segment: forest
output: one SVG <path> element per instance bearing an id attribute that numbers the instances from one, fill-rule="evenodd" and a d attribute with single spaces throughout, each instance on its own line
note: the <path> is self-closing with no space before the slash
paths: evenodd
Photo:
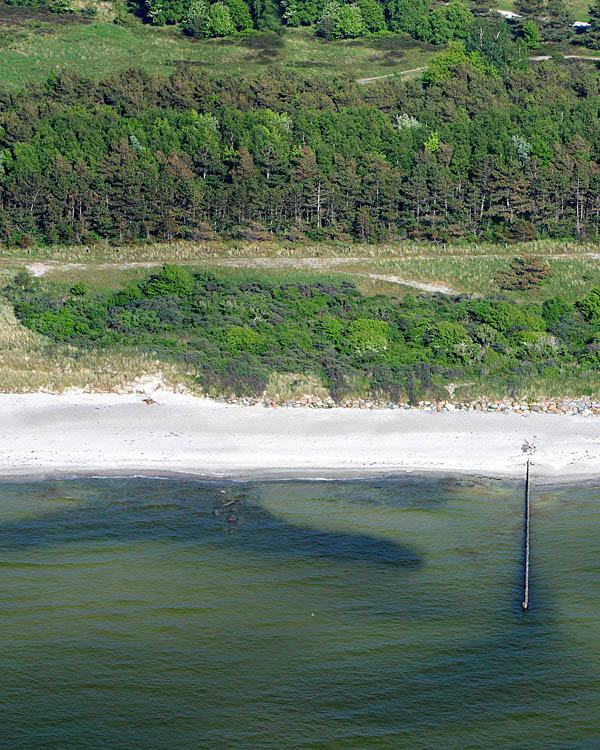
<path id="1" fill-rule="evenodd" d="M 350 281 L 278 282 L 235 278 L 166 264 L 161 269 L 114 292 L 95 293 L 80 282 L 72 286 L 32 278 L 25 272 L 18 273 L 3 290 L 21 323 L 55 342 L 75 347 L 71 356 L 98 350 L 135 350 L 184 364 L 205 391 L 214 394 L 261 395 L 272 373 L 292 373 L 316 376 L 336 401 L 356 392 L 376 398 L 395 400 L 448 397 L 444 388 L 449 382 L 470 384 L 478 394 L 521 395 L 533 381 L 539 391 L 547 383 L 564 393 L 566 382 L 578 393 L 587 393 L 600 365 L 600 289 L 594 289 L 573 305 L 556 296 L 538 304 L 518 304 L 500 296 L 481 297 L 437 295 L 396 297 L 361 294 Z"/>
<path id="2" fill-rule="evenodd" d="M 182 65 L 168 78 L 133 69 L 99 80 L 72 73 L 59 73 L 40 85 L 31 84 L 16 93 L 0 92 L 0 242 L 23 247 L 41 243 L 116 243 L 183 238 L 200 241 L 224 235 L 258 241 L 275 235 L 286 242 L 354 239 L 371 242 L 416 237 L 441 242 L 458 239 L 512 241 L 546 237 L 598 237 L 600 217 L 599 122 L 600 80 L 597 70 L 581 64 L 528 63 L 521 46 L 511 40 L 502 21 L 488 21 L 465 42 L 455 42 L 434 57 L 423 75 L 406 81 L 393 77 L 362 86 L 346 78 L 306 76 L 272 66 L 254 78 L 207 74 Z"/>

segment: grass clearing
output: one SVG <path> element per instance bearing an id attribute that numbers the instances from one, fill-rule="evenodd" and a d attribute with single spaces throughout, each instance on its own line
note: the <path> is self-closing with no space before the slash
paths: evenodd
<path id="1" fill-rule="evenodd" d="M 566 0 L 566 4 L 571 10 L 574 13 L 576 20 L 584 21 L 588 19 L 588 12 L 590 4 L 589 0 Z M 498 0 L 495 7 L 501 10 L 503 10 L 515 12 L 515 0 Z"/>
<path id="2" fill-rule="evenodd" d="M 416 281 L 446 284 L 458 292 L 481 294 L 502 294 L 518 301 L 541 301 L 556 296 L 562 296 L 567 302 L 573 302 L 586 294 L 591 288 L 600 287 L 600 257 L 552 257 L 540 255 L 547 263 L 550 269 L 550 277 L 538 288 L 522 291 L 509 291 L 500 289 L 494 279 L 496 271 L 508 268 L 508 257 L 438 257 L 425 260 L 412 258 L 375 261 L 348 266 L 344 270 L 346 274 L 376 273 L 399 277 Z"/>
<path id="3" fill-rule="evenodd" d="M 290 29 L 281 37 L 283 44 L 278 48 L 256 46 L 256 36 L 246 39 L 243 35 L 222 39 L 195 40 L 182 34 L 177 27 L 152 27 L 132 18 L 131 26 L 116 25 L 105 20 L 91 20 L 75 14 L 61 16 L 38 9 L 0 4 L 0 60 L 2 86 L 14 90 L 27 83 L 43 81 L 51 74 L 70 68 L 98 78 L 131 67 L 141 67 L 151 73 L 168 74 L 181 65 L 193 66 L 210 73 L 221 74 L 225 71 L 249 76 L 257 75 L 271 64 L 305 73 L 347 75 L 354 78 L 377 76 L 424 66 L 437 49 L 403 36 L 386 40 L 391 49 L 381 47 L 381 39 L 346 40 L 330 42 L 316 37 L 312 28 Z"/>
<path id="4" fill-rule="evenodd" d="M 419 42 L 405 35 L 329 41 L 316 37 L 313 28 L 288 28 L 281 37 L 281 46 L 261 45 L 259 35 L 195 40 L 182 34 L 176 26 L 153 27 L 132 16 L 128 25 L 115 25 L 105 13 L 91 19 L 78 14 L 53 14 L 42 8 L 6 5 L 0 2 L 0 54 L 1 86 L 12 91 L 28 83 L 44 81 L 52 74 L 65 70 L 79 71 L 98 78 L 131 67 L 141 67 L 151 73 L 167 75 L 181 65 L 195 67 L 219 76 L 224 72 L 256 76 L 272 65 L 313 75 L 343 75 L 356 79 L 383 76 L 426 66 L 430 58 L 443 48 Z M 541 47 L 535 54 L 593 54 L 576 43 Z M 579 20 L 587 19 L 587 3 L 571 0 Z M 513 9 L 512 0 L 502 0 L 500 8 Z"/>

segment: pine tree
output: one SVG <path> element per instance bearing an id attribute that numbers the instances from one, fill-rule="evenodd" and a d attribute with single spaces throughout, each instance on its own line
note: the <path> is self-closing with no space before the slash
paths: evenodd
<path id="1" fill-rule="evenodd" d="M 596 0 L 589 7 L 590 26 L 585 33 L 584 38 L 584 42 L 585 46 L 595 49 L 600 49 L 600 0 Z"/>
<path id="2" fill-rule="evenodd" d="M 544 4 L 543 0 L 516 0 L 515 5 L 515 9 L 518 14 L 527 19 L 535 19 L 544 15 Z"/>
<path id="3" fill-rule="evenodd" d="M 557 42 L 565 40 L 571 33 L 571 27 L 574 21 L 574 15 L 566 4 L 564 0 L 548 0 L 547 7 L 547 16 L 544 20 L 542 27 L 542 35 L 545 40 Z"/>
<path id="4" fill-rule="evenodd" d="M 540 33 L 537 24 L 532 20 L 526 20 L 521 27 L 521 31 L 526 45 L 528 49 L 533 49 L 537 47 L 540 41 Z"/>
<path id="5" fill-rule="evenodd" d="M 471 0 L 471 10 L 474 15 L 479 17 L 487 15 L 489 11 L 495 9 L 497 5 L 497 0 Z"/>

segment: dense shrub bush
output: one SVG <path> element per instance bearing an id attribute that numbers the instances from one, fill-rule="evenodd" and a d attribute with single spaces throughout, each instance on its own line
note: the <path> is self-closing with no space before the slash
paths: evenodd
<path id="1" fill-rule="evenodd" d="M 237 394 L 261 393 L 273 372 L 318 376 L 336 399 L 358 390 L 376 397 L 405 398 L 444 397 L 444 385 L 461 379 L 489 385 L 507 395 L 518 392 L 520 382 L 546 371 L 552 372 L 560 355 L 561 373 L 585 377 L 585 373 L 600 366 L 600 289 L 595 289 L 574 306 L 554 297 L 543 304 L 520 304 L 492 297 L 472 299 L 442 295 L 408 297 L 363 296 L 349 281 L 339 285 L 316 283 L 277 283 L 220 278 L 206 272 L 191 274 L 186 268 L 168 264 L 136 285 L 102 296 L 76 287 L 65 287 L 18 273 L 5 290 L 18 318 L 30 328 L 57 342 L 68 343 L 82 349 L 114 347 L 143 351 L 185 362 L 206 389 Z"/>

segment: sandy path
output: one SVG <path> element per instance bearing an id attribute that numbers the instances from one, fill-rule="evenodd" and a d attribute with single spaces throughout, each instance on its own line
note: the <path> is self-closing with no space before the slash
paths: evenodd
<path id="1" fill-rule="evenodd" d="M 425 71 L 427 70 L 427 66 L 417 68 L 389 73 L 381 75 L 356 79 L 356 84 L 363 85 L 375 81 L 387 78 L 396 75 L 405 75 Z M 576 59 L 594 61 L 599 61 L 600 57 L 595 56 L 577 55 L 564 55 L 562 59 Z M 527 57 L 529 61 L 545 61 L 553 59 L 551 55 L 539 55 Z M 506 18 L 519 18 L 518 14 L 512 14 L 508 15 L 509 12 L 507 12 Z"/>
<path id="2" fill-rule="evenodd" d="M 211 265 L 234 267 L 266 268 L 270 269 L 281 268 L 318 269 L 325 272 L 334 270 L 341 266 L 367 262 L 371 260 L 358 257 L 304 258 L 241 258 L 207 259 L 205 263 Z M 96 269 L 106 269 L 110 268 L 124 270 L 137 267 L 150 268 L 160 266 L 159 262 L 101 263 L 93 264 L 48 262 L 44 263 L 39 262 L 26 265 L 26 269 L 32 276 L 41 277 L 53 271 L 91 268 Z M 459 294 L 448 285 L 442 283 L 417 281 L 394 275 L 358 273 L 350 270 L 348 274 L 409 286 L 426 292 L 439 292 L 447 294 Z"/>
<path id="3" fill-rule="evenodd" d="M 422 67 L 419 67 L 412 69 L 400 71 L 396 71 L 391 73 L 370 77 L 362 78 L 357 79 L 356 82 L 362 85 L 370 82 L 387 78 L 396 75 L 405 75 L 409 74 L 423 71 L 428 70 L 426 66 Z"/>
<path id="4" fill-rule="evenodd" d="M 451 254 L 430 256 L 426 255 L 384 256 L 377 258 L 357 256 L 305 257 L 243 257 L 207 258 L 197 262 L 208 266 L 223 267 L 269 269 L 303 269 L 329 272 L 342 270 L 349 275 L 355 275 L 411 287 L 426 292 L 450 294 L 457 294 L 461 292 L 440 280 L 418 280 L 396 274 L 368 273 L 350 268 L 352 265 L 367 266 L 371 263 L 383 260 L 392 263 L 407 260 L 430 260 L 458 258 L 508 258 L 507 254 L 489 253 L 482 253 L 477 255 Z M 82 263 L 53 261 L 25 263 L 26 270 L 33 276 L 40 277 L 56 271 L 75 270 L 86 270 L 150 268 L 161 266 L 161 262 L 149 261 L 137 261 L 122 263 L 101 262 L 95 263 Z M 548 256 L 553 259 L 562 258 L 588 257 L 596 260 L 600 257 L 598 253 L 589 252 L 580 254 L 566 253 L 559 253 Z"/>
<path id="5" fill-rule="evenodd" d="M 508 477 L 521 477 L 526 456 L 520 451 L 524 436 L 534 440 L 539 449 L 534 458 L 536 476 L 563 481 L 575 477 L 600 478 L 600 420 L 594 418 L 480 413 L 434 413 L 398 410 L 352 410 L 272 409 L 226 405 L 190 396 L 161 393 L 154 395 L 161 405 L 146 406 L 139 395 L 56 395 L 44 394 L 0 395 L 0 476 L 65 475 L 76 473 L 165 475 L 175 473 L 220 477 L 278 476 L 345 476 L 416 471 L 436 471 Z"/>
<path id="6" fill-rule="evenodd" d="M 376 274 L 371 273 L 367 274 L 359 274 L 375 280 L 379 280 L 409 286 L 426 292 L 448 294 L 458 294 L 458 292 L 451 287 L 445 284 L 425 282 L 420 282 L 408 279 L 395 275 Z"/>

